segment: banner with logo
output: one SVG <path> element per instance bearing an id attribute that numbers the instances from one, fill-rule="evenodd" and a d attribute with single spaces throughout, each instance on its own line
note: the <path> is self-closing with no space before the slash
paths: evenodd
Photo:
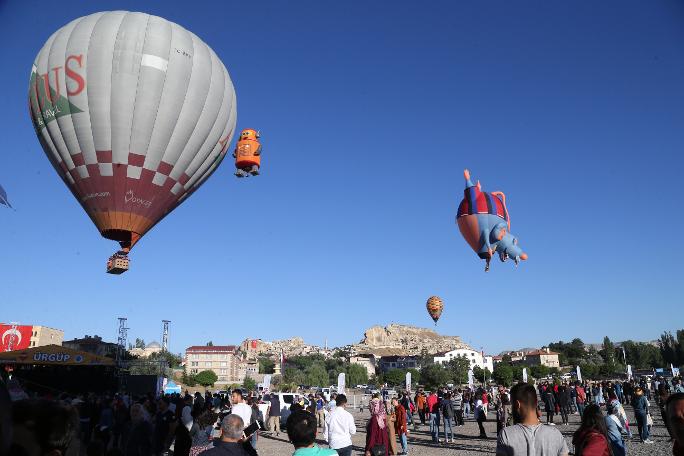
<path id="1" fill-rule="evenodd" d="M 525 368 L 523 368 L 522 375 L 523 382 L 526 383 L 528 382 L 528 378 L 527 369 Z"/>
<path id="2" fill-rule="evenodd" d="M 412 381 L 411 372 L 407 372 L 405 381 L 406 387 L 407 392 L 411 392 L 411 385 Z"/>
<path id="3" fill-rule="evenodd" d="M 0 351 L 3 352 L 17 350 L 21 350 L 29 348 L 33 330 L 33 326 L 25 325 L 0 324 Z"/>
<path id="4" fill-rule="evenodd" d="M 264 393 L 268 393 L 270 390 L 271 378 L 272 378 L 271 374 L 268 374 L 264 376 L 263 383 L 263 391 Z"/>
<path id="5" fill-rule="evenodd" d="M 628 380 L 631 380 L 633 375 L 632 373 L 632 369 L 631 365 L 628 365 L 627 368 L 627 372 Z"/>
<path id="6" fill-rule="evenodd" d="M 471 368 L 468 372 L 468 384 L 471 390 L 475 389 L 474 388 L 474 376 L 473 371 Z"/>
<path id="7" fill-rule="evenodd" d="M 580 382 L 582 382 L 582 379 L 580 366 L 577 366 L 576 368 L 577 380 Z"/>
<path id="8" fill-rule="evenodd" d="M 346 373 L 341 373 L 338 375 L 337 386 L 337 390 L 338 394 L 345 394 Z"/>
<path id="9" fill-rule="evenodd" d="M 114 366 L 115 363 L 113 359 L 56 345 L 45 346 L 0 353 L 0 364 L 31 365 L 67 365 L 72 366 L 76 365 L 93 366 Z"/>

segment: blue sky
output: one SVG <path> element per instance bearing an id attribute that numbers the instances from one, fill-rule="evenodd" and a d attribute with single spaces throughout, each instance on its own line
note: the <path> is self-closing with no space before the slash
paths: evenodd
<path id="1" fill-rule="evenodd" d="M 0 180 L 17 211 L 0 210 L 0 231 L 4 240 L 0 264 L 0 320 L 64 328 L 67 339 L 93 333 L 115 341 L 118 316 L 128 316 L 129 338 L 160 339 L 162 318 L 171 320 L 170 348 L 177 353 L 193 343 L 234 344 L 246 338 L 279 339 L 301 335 L 309 343 L 338 345 L 359 341 L 365 327 L 393 322 L 433 327 L 423 305 L 429 295 L 441 295 L 447 305 L 437 329 L 491 352 L 578 337 L 597 343 L 603 338 L 647 340 L 683 326 L 679 234 L 684 221 L 681 199 L 684 104 L 684 7 L 680 1 L 444 1 L 421 4 L 407 1 L 128 2 L 0 2 L 0 39 L 4 64 L 0 74 Z M 238 96 L 238 128 L 260 128 L 264 137 L 263 175 L 238 182 L 228 159 L 199 191 L 151 231 L 133 250 L 131 270 L 120 277 L 104 274 L 104 263 L 117 245 L 102 238 L 50 166 L 34 134 L 27 110 L 26 94 L 32 60 L 51 33 L 74 18 L 102 10 L 139 10 L 164 17 L 193 31 L 215 50 L 230 72 Z M 513 230 L 531 259 L 517 268 L 495 261 L 489 274 L 459 234 L 453 218 L 463 194 L 462 171 L 467 166 L 486 191 L 506 192 Z"/>

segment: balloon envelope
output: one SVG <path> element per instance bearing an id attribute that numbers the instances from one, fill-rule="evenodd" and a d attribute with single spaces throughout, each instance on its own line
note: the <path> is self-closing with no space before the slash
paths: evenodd
<path id="1" fill-rule="evenodd" d="M 0 204 L 4 205 L 11 208 L 12 207 L 9 202 L 6 191 L 4 189 L 0 184 Z"/>
<path id="2" fill-rule="evenodd" d="M 426 307 L 429 314 L 435 323 L 438 321 L 442 313 L 444 305 L 442 299 L 436 296 L 431 296 L 426 303 Z"/>
<path id="3" fill-rule="evenodd" d="M 213 51 L 198 37 L 181 27 L 162 18 L 146 14 L 117 11 L 98 13 L 74 20 L 53 34 L 37 55 L 31 73 L 29 92 L 29 106 L 36 133 L 49 160 L 104 237 L 119 241 L 124 248 L 132 245 L 203 183 L 221 162 L 232 137 L 236 121 L 236 103 L 234 89 L 226 68 Z"/>

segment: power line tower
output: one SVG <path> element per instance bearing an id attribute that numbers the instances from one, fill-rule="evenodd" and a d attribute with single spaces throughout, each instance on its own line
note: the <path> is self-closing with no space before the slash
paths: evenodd
<path id="1" fill-rule="evenodd" d="M 163 324 L 162 343 L 162 352 L 167 352 L 168 350 L 169 325 L 169 323 L 172 321 L 168 320 L 162 320 Z"/>

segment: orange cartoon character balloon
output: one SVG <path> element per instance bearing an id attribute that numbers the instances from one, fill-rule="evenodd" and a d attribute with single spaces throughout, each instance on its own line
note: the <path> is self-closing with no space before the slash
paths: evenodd
<path id="1" fill-rule="evenodd" d="M 262 147 L 259 141 L 260 133 L 253 129 L 246 129 L 242 131 L 233 154 L 235 161 L 236 170 L 235 175 L 239 178 L 259 175 L 260 163 Z"/>

